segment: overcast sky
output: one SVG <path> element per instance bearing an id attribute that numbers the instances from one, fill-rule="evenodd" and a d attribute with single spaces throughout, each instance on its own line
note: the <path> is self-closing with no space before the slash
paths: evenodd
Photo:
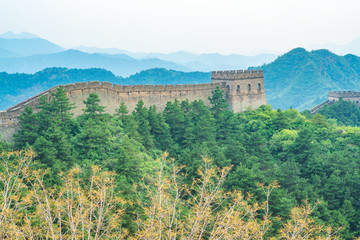
<path id="1" fill-rule="evenodd" d="M 11 31 L 19 32 L 23 31 L 30 32 L 64 47 L 72 47 L 81 45 L 103 47 L 114 47 L 134 51 L 157 52 L 169 52 L 181 50 L 202 53 L 206 52 L 233 53 L 249 54 L 268 50 L 283 52 L 299 46 L 308 48 L 313 45 L 332 43 L 342 45 L 360 37 L 360 2 L 353 0 L 225 0 L 218 1 L 210 0 L 0 0 L 0 33 Z"/>

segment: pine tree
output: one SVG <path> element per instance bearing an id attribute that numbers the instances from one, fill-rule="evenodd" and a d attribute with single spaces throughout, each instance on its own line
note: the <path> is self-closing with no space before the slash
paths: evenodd
<path id="1" fill-rule="evenodd" d="M 211 110 L 215 117 L 219 117 L 217 116 L 223 111 L 227 109 L 228 105 L 227 100 L 223 97 L 224 91 L 220 90 L 219 86 L 218 88 L 217 86 L 216 89 L 212 91 L 212 96 L 207 98 L 209 99 L 211 104 L 212 104 Z"/>
<path id="2" fill-rule="evenodd" d="M 14 136 L 14 140 L 16 148 L 19 149 L 25 148 L 28 145 L 33 145 L 40 134 L 39 129 L 39 122 L 38 115 L 34 113 L 32 108 L 28 106 L 26 106 L 23 113 L 19 116 L 19 124 L 20 126 L 18 132 Z"/>
<path id="3" fill-rule="evenodd" d="M 162 151 L 169 150 L 172 146 L 172 141 L 170 133 L 170 128 L 168 124 L 166 123 L 162 113 L 157 113 L 156 111 L 156 107 L 154 106 L 150 106 L 148 112 L 148 120 L 150 124 L 151 130 L 150 130 L 152 137 L 153 135 L 155 145 L 157 149 L 159 149 L 164 150 Z"/>
<path id="4" fill-rule="evenodd" d="M 144 101 L 140 100 L 132 114 L 134 116 L 138 126 L 138 131 L 141 137 L 141 143 L 148 149 L 152 148 L 154 146 L 154 142 L 153 137 L 152 137 L 150 132 L 151 128 L 148 119 L 148 110 L 144 105 Z"/>
<path id="5" fill-rule="evenodd" d="M 122 102 L 121 101 L 120 106 L 117 110 L 116 108 L 116 112 L 115 115 L 117 116 L 123 121 L 124 118 L 129 112 L 124 102 Z"/>
<path id="6" fill-rule="evenodd" d="M 81 129 L 81 132 L 76 136 L 76 140 L 77 150 L 79 154 L 80 159 L 84 160 L 85 159 L 89 160 L 95 164 L 101 164 L 102 161 L 107 158 L 109 153 L 111 153 L 112 143 L 113 137 L 111 136 L 111 132 L 107 123 L 102 121 L 98 121 L 92 118 L 86 120 Z"/>
<path id="7" fill-rule="evenodd" d="M 195 101 L 191 103 L 191 112 L 192 120 L 194 123 L 194 127 L 193 131 L 195 138 L 195 144 L 201 144 L 205 142 L 211 144 L 215 144 L 215 130 L 216 132 L 215 120 L 208 108 L 205 106 L 203 100 L 198 100 L 200 101 Z"/>
<path id="8" fill-rule="evenodd" d="M 90 93 L 89 97 L 84 101 L 83 102 L 86 106 L 85 110 L 84 108 L 83 110 L 85 114 L 84 115 L 86 119 L 91 118 L 97 119 L 101 118 L 104 112 L 106 107 L 99 105 L 100 101 L 100 99 L 98 95 L 94 93 Z"/>
<path id="9" fill-rule="evenodd" d="M 169 125 L 170 129 L 170 133 L 174 142 L 176 145 L 180 145 L 184 136 L 185 132 L 184 131 L 184 120 L 185 122 L 184 115 L 184 111 L 180 106 L 179 102 L 176 98 L 173 102 L 167 102 L 166 106 L 163 113 L 166 123 Z"/>
<path id="10" fill-rule="evenodd" d="M 62 131 L 64 131 L 68 132 L 71 126 L 71 122 L 73 114 L 70 111 L 75 108 L 74 104 L 70 103 L 69 98 L 67 98 L 65 90 L 61 85 L 60 87 L 58 87 L 55 93 L 52 93 L 52 100 L 49 104 L 47 110 L 47 114 L 51 114 L 60 127 Z"/>

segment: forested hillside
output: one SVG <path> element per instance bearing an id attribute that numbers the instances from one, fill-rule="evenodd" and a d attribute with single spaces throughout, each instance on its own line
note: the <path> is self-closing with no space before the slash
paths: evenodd
<path id="1" fill-rule="evenodd" d="M 5 159 L 33 159 L 37 163 L 34 170 L 48 168 L 48 172 L 43 176 L 43 171 L 32 172 L 28 191 L 26 187 L 13 198 L 27 209 L 27 216 L 16 209 L 10 210 L 30 227 L 37 228 L 42 224 L 57 233 L 62 222 L 64 237 L 72 231 L 81 233 L 81 226 L 87 229 L 91 227 L 74 218 L 74 222 L 80 223 L 70 231 L 66 231 L 70 223 L 66 214 L 69 208 L 56 208 L 61 201 L 66 206 L 76 203 L 81 213 L 81 207 L 90 206 L 95 202 L 78 201 L 76 196 L 94 194 L 92 199 L 98 199 L 103 179 L 114 179 L 104 182 L 105 192 L 114 197 L 107 199 L 108 206 L 115 202 L 114 207 L 108 209 L 105 223 L 98 228 L 109 226 L 109 234 L 121 233 L 115 229 L 128 229 L 125 233 L 140 239 L 145 236 L 157 236 L 175 233 L 185 236 L 208 236 L 219 237 L 226 233 L 229 239 L 239 238 L 260 239 L 274 236 L 278 239 L 289 239 L 293 236 L 303 239 L 307 233 L 310 238 L 327 239 L 327 231 L 322 225 L 332 226 L 346 240 L 360 235 L 360 205 L 358 198 L 360 191 L 360 129 L 355 127 L 340 127 L 319 114 L 309 119 L 294 109 L 274 110 L 269 106 L 236 114 L 226 110 L 227 104 L 219 89 L 213 92 L 210 109 L 201 101 L 168 102 L 164 112 L 158 112 L 155 107 L 145 108 L 141 100 L 133 112 L 129 114 L 125 104 L 120 105 L 115 115 L 106 114 L 98 96 L 92 93 L 87 100 L 83 115 L 73 119 L 69 111 L 73 107 L 66 98 L 63 89 L 59 88 L 50 103 L 42 98 L 37 114 L 28 107 L 20 119 L 20 129 L 13 146 L 6 143 L 0 144 L 4 152 L 31 147 L 37 154 L 11 156 Z M 50 191 L 53 204 L 46 209 L 45 200 L 36 193 Z M 73 198 L 70 193 L 71 185 L 80 191 Z M 10 221 L 8 226 L 23 225 L 21 221 Z M 102 172 L 95 164 L 115 173 Z M 155 161 L 162 156 L 168 161 Z M 91 216 L 99 217 L 97 209 Z M 47 234 L 42 229 L 35 234 Z M 304 224 L 298 233 L 298 224 Z M 36 202 L 35 207 L 30 207 L 32 202 Z M 304 207 L 294 208 L 303 203 Z M 51 190 L 46 190 L 47 186 L 52 186 Z M 25 232 L 28 228 L 18 230 Z M 32 194 L 21 194 L 27 191 Z"/>
<path id="2" fill-rule="evenodd" d="M 301 110 L 309 109 L 322 102 L 327 99 L 327 94 L 329 91 L 344 90 L 349 90 L 356 91 L 360 90 L 360 58 L 354 55 L 339 56 L 327 50 L 318 50 L 309 52 L 302 48 L 297 48 L 279 57 L 274 62 L 258 67 L 264 70 L 265 82 L 265 88 L 268 102 L 276 108 L 285 109 L 292 107 Z"/>
<path id="3" fill-rule="evenodd" d="M 349 101 L 345 101 L 340 98 L 339 101 L 336 102 L 330 105 L 326 105 L 322 108 L 320 109 L 318 113 L 323 115 L 327 118 L 330 119 L 334 119 L 336 120 L 338 125 L 343 126 L 360 126 L 360 108 L 354 103 Z"/>

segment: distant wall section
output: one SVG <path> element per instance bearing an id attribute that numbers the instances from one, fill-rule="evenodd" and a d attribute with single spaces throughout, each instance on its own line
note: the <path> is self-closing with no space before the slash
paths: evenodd
<path id="1" fill-rule="evenodd" d="M 329 92 L 328 95 L 328 100 L 322 103 L 317 105 L 311 109 L 310 108 L 310 112 L 313 114 L 316 114 L 320 109 L 327 105 L 331 105 L 337 101 L 341 98 L 345 101 L 349 101 L 354 103 L 360 107 L 360 92 L 352 91 L 338 91 L 334 92 Z"/>
<path id="2" fill-rule="evenodd" d="M 360 92 L 350 91 L 339 91 L 335 92 L 329 92 L 328 95 L 328 100 L 331 101 L 339 101 L 340 97 L 341 98 L 345 101 L 350 101 L 358 105 L 360 105 Z"/>
<path id="3" fill-rule="evenodd" d="M 90 82 L 88 83 L 82 83 L 70 84 L 63 86 L 65 88 L 67 95 L 72 103 L 75 103 L 76 108 L 72 111 L 76 117 L 84 112 L 81 110 L 85 108 L 83 101 L 87 99 L 90 93 L 96 93 L 101 100 L 100 104 L 106 107 L 106 112 L 113 114 L 117 108 L 119 108 L 121 102 L 124 102 L 130 111 L 134 110 L 139 100 L 142 100 L 147 107 L 154 105 L 161 111 L 165 108 L 167 102 L 177 99 L 181 101 L 188 99 L 189 101 L 200 100 L 200 99 L 204 101 L 206 105 L 210 105 L 208 98 L 216 87 L 220 87 L 221 83 L 215 83 L 179 85 L 133 85 L 126 86 L 113 84 L 106 82 Z"/>
<path id="4" fill-rule="evenodd" d="M 112 114 L 119 108 L 121 102 L 125 103 L 131 113 L 134 110 L 139 100 L 142 100 L 147 107 L 155 105 L 160 112 L 165 108 L 167 102 L 177 99 L 180 101 L 188 99 L 190 101 L 199 100 L 203 100 L 208 107 L 210 104 L 208 98 L 216 87 L 221 87 L 220 83 L 193 84 L 179 85 L 118 85 L 105 82 L 101 82 L 94 82 L 69 84 L 63 86 L 71 103 L 74 103 L 76 108 L 72 110 L 73 116 L 78 116 L 82 114 L 85 107 L 84 101 L 88 98 L 90 93 L 96 93 L 101 100 L 100 104 L 106 107 L 106 112 Z M 26 106 L 31 106 L 36 113 L 40 97 L 44 95 L 51 99 L 51 93 L 56 91 L 57 87 L 54 87 L 6 110 L 0 112 L 0 131 L 1 139 L 7 141 L 12 141 L 14 133 L 16 133 L 19 123 L 19 117 L 24 110 Z"/>

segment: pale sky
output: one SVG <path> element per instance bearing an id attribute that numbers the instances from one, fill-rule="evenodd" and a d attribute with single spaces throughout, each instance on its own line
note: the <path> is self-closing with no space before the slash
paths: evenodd
<path id="1" fill-rule="evenodd" d="M 341 45 L 360 37 L 360 1 L 356 0 L 237 0 L 224 0 L 220 1 L 210 0 L 0 0 L 0 33 L 9 31 L 20 32 L 24 31 L 32 33 L 67 48 L 83 45 L 100 47 L 105 48 L 114 47 L 131 51 L 158 52 L 170 52 L 182 50 L 200 53 L 215 52 L 227 54 L 233 53 L 248 54 L 265 50 L 284 52 L 296 47 L 307 47 L 320 44 L 333 43 Z"/>

